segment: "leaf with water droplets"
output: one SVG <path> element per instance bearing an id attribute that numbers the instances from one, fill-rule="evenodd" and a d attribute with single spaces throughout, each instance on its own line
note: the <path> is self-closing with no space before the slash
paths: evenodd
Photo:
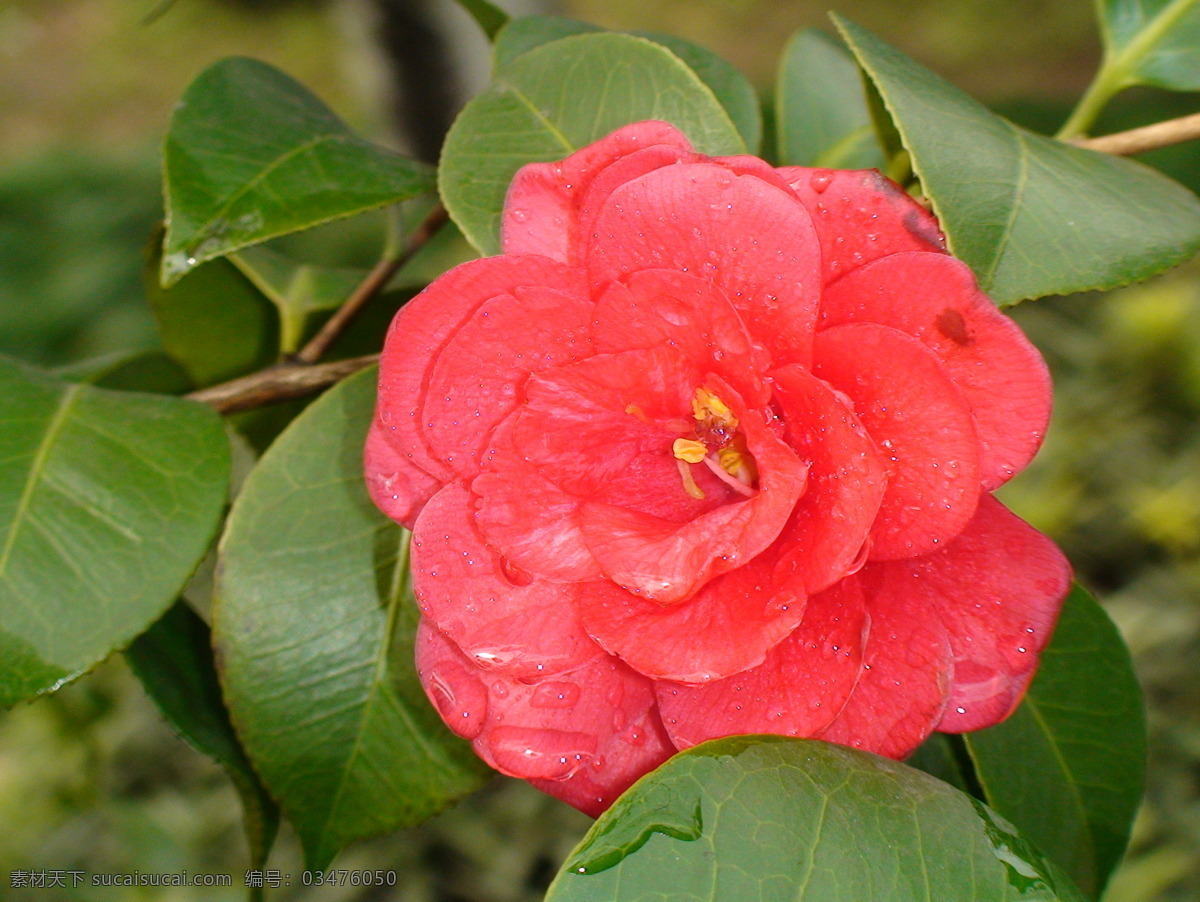
<path id="1" fill-rule="evenodd" d="M 1007 721 L 988 729 L 963 735 L 986 802 L 1014 823 L 1088 893 L 1098 896 L 1123 854 L 1141 795 L 1146 751 L 1145 720 L 1140 691 L 1127 649 L 1107 615 L 1084 588 L 1076 586 L 1065 604 L 1054 638 L 1043 654 L 1040 669 L 1023 703 Z"/>
<path id="2" fill-rule="evenodd" d="M 685 751 L 636 783 L 588 832 L 550 888 L 546 902 L 630 902 L 660 898 L 673 902 L 780 899 L 827 900 L 925 899 L 934 902 L 1083 902 L 1071 882 L 991 810 L 934 778 L 899 763 L 828 743 L 771 736 L 742 736 L 706 743 Z"/>
<path id="3" fill-rule="evenodd" d="M 173 115 L 164 148 L 164 192 L 168 218 L 160 276 L 167 286 L 201 263 L 267 239 L 418 196 L 434 187 L 434 175 L 430 167 L 363 140 L 308 90 L 269 64 L 245 58 L 228 58 L 208 67 L 188 88 Z"/>
<path id="4" fill-rule="evenodd" d="M 312 405 L 276 440 L 243 485 L 223 539 L 214 613 L 214 637 L 225 694 L 241 740 L 262 779 L 302 838 L 310 868 L 322 868 L 348 842 L 420 822 L 481 785 L 487 771 L 465 744 L 448 732 L 425 697 L 413 666 L 413 644 L 418 616 L 408 586 L 407 533 L 378 512 L 367 494 L 362 475 L 362 448 L 372 415 L 377 371 L 371 368 L 345 380 Z"/>

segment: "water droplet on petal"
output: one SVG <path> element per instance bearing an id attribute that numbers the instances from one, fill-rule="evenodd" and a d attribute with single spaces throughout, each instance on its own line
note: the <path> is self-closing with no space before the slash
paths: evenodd
<path id="1" fill-rule="evenodd" d="M 537 685 L 530 699 L 530 705 L 537 708 L 562 709 L 573 707 L 579 699 L 580 693 L 580 687 L 576 684 L 568 682 L 549 681 Z"/>
<path id="2" fill-rule="evenodd" d="M 810 183 L 810 187 L 814 192 L 819 194 L 824 192 L 829 186 L 833 179 L 833 175 L 827 171 L 818 171 L 811 176 Z"/>

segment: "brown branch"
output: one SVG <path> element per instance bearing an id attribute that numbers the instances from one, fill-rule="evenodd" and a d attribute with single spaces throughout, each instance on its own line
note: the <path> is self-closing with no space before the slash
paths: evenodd
<path id="1" fill-rule="evenodd" d="M 407 240 L 403 253 L 395 257 L 381 260 L 352 294 L 304 347 L 294 355 L 294 360 L 303 364 L 313 364 L 319 361 L 354 318 L 386 285 L 395 274 L 432 236 L 447 221 L 447 212 L 438 204 Z"/>
<path id="2" fill-rule="evenodd" d="M 186 397 L 209 405 L 222 414 L 229 414 L 315 393 L 377 362 L 380 355 L 374 354 L 322 364 L 283 363 L 231 381 L 190 393 Z"/>
<path id="3" fill-rule="evenodd" d="M 1200 138 L 1200 113 L 1198 113 L 1130 130 L 1093 138 L 1073 138 L 1070 143 L 1093 150 L 1116 155 L 1132 155 L 1190 140 Z"/>
<path id="4" fill-rule="evenodd" d="M 409 237 L 401 255 L 380 261 L 351 295 L 310 341 L 295 355 L 275 365 L 233 380 L 190 393 L 186 397 L 209 405 L 222 414 L 234 413 L 313 394 L 378 361 L 379 354 L 321 364 L 316 363 L 328 350 L 362 308 L 382 290 L 398 270 L 414 256 L 447 220 L 447 212 L 439 204 Z"/>

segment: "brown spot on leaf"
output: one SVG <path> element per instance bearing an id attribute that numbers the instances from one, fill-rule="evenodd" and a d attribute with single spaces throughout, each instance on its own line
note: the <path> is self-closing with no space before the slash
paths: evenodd
<path id="1" fill-rule="evenodd" d="M 947 307 L 938 316 L 936 320 L 937 329 L 945 336 L 960 346 L 970 344 L 972 339 L 963 316 L 958 309 Z"/>

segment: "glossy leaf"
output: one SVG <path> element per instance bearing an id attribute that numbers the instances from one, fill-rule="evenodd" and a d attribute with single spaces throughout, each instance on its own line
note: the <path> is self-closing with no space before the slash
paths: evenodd
<path id="1" fill-rule="evenodd" d="M 413 643 L 417 614 L 407 583 L 407 533 L 379 513 L 367 495 L 361 472 L 362 447 L 373 408 L 377 372 L 372 368 L 347 379 L 313 404 L 276 440 L 242 487 L 223 539 L 214 612 L 214 636 L 226 698 L 240 737 L 256 769 L 302 838 L 310 868 L 323 868 L 346 843 L 419 822 L 480 785 L 485 769 L 463 741 L 450 734 L 425 696 L 413 668 Z"/>
<path id="2" fill-rule="evenodd" d="M 658 32 L 639 31 L 634 33 L 667 48 L 684 62 L 711 91 L 724 108 L 751 152 L 757 152 L 762 137 L 762 117 L 757 95 L 747 79 L 732 65 L 705 47 L 672 35 Z M 599 26 L 576 20 L 552 16 L 529 16 L 513 20 L 499 33 L 494 48 L 494 69 L 498 74 L 520 55 L 536 47 L 570 36 L 604 32 Z"/>
<path id="3" fill-rule="evenodd" d="M 278 808 L 266 793 L 235 734 L 221 696 L 212 652 L 210 631 L 206 623 L 184 602 L 178 602 L 126 650 L 125 657 L 144 688 L 164 716 L 193 747 L 216 760 L 228 773 L 242 800 L 245 825 L 253 867 L 263 867 L 279 823 Z"/>
<path id="4" fill-rule="evenodd" d="M 155 252 L 148 263 L 145 282 L 147 294 L 164 350 L 183 368 L 196 387 L 204 387 L 262 368 L 277 360 L 279 342 L 279 316 L 262 294 L 226 259 L 216 260 L 195 269 L 168 288 L 162 287 L 157 277 L 159 258 Z"/>
<path id="5" fill-rule="evenodd" d="M 484 32 L 488 38 L 494 40 L 497 34 L 509 21 L 509 15 L 500 8 L 487 0 L 458 0 L 459 5 L 463 7 L 472 17 Z"/>
<path id="6" fill-rule="evenodd" d="M 886 161 L 873 129 L 861 72 L 843 45 L 835 39 L 817 29 L 803 29 L 793 36 L 782 57 L 776 87 L 776 117 L 777 151 L 780 164 L 844 169 L 885 168 Z"/>
<path id="7" fill-rule="evenodd" d="M 0 530 L 0 707 L 46 692 L 86 670 L 140 634 L 172 602 L 203 555 L 215 531 L 225 501 L 229 474 L 229 451 L 220 419 L 206 407 L 183 399 L 103 390 L 87 384 L 60 382 L 8 359 L 0 359 Z"/>
<path id="8" fill-rule="evenodd" d="M 890 760 L 825 742 L 769 736 L 742 736 L 706 743 L 681 753 L 633 786 L 589 831 L 551 887 L 546 902 L 620 902 L 655 899 L 675 902 L 741 900 L 928 900 L 932 902 L 992 902 L 996 900 L 1081 900 L 1071 883 L 999 817 L 978 802 L 926 774 Z"/>
<path id="9" fill-rule="evenodd" d="M 361 139 L 308 90 L 278 70 L 260 61 L 230 57 L 211 66 L 189 86 L 172 118 L 164 150 L 164 167 L 167 226 L 161 270 L 162 283 L 169 285 L 198 264 L 273 237 L 411 198 L 433 188 L 433 172 L 426 166 Z"/>
<path id="10" fill-rule="evenodd" d="M 299 349 L 313 315 L 335 310 L 345 302 L 368 274 L 363 270 L 321 267 L 303 263 L 265 247 L 246 248 L 231 256 L 229 261 L 278 309 L 280 326 L 279 348 L 283 354 L 293 353 Z"/>
<path id="11" fill-rule="evenodd" d="M 604 33 L 605 29 L 587 22 L 559 16 L 538 16 L 534 15 L 512 19 L 497 35 L 493 48 L 493 72 L 499 74 L 517 57 L 535 48 L 563 38 L 584 34 Z"/>
<path id="12" fill-rule="evenodd" d="M 913 168 L 940 221 L 952 252 L 972 267 L 984 288 L 1000 305 L 1046 295 L 1116 287 L 1158 273 L 1191 257 L 1200 245 L 1200 201 L 1185 188 L 1139 163 L 1078 148 L 1029 132 L 1003 119 L 857 25 L 834 17 L 848 44 L 878 90 L 912 158 Z"/>
<path id="13" fill-rule="evenodd" d="M 1124 84 L 1150 84 L 1177 90 L 1200 90 L 1200 3 L 1195 0 L 1098 0 L 1097 4 L 1105 46 L 1105 68 L 1113 70 Z"/>
<path id="14" fill-rule="evenodd" d="M 659 32 L 640 31 L 635 34 L 664 46 L 677 56 L 707 85 L 724 108 L 741 136 L 749 152 L 757 154 L 762 140 L 762 116 L 758 97 L 746 77 L 734 66 L 707 48 L 677 36 Z"/>
<path id="15" fill-rule="evenodd" d="M 746 148 L 729 117 L 712 92 L 674 53 L 645 39 L 623 34 L 584 34 L 555 41 L 524 53 L 499 72 L 490 88 L 467 105 L 446 137 L 438 181 L 446 208 L 469 241 L 484 255 L 499 252 L 498 228 L 505 194 L 514 173 L 525 163 L 560 159 L 625 124 L 648 119 L 668 120 L 681 129 L 702 152 L 717 154 L 744 153 Z"/>
<path id="16" fill-rule="evenodd" d="M 1142 791 L 1146 750 L 1145 719 L 1140 692 L 1127 649 L 1105 612 L 1083 588 L 1076 586 L 1066 603 L 1058 626 L 1024 702 L 1009 719 L 997 726 L 964 736 L 986 802 L 1017 825 L 1023 834 L 1066 870 L 1086 892 L 1097 897 L 1123 854 Z"/>

